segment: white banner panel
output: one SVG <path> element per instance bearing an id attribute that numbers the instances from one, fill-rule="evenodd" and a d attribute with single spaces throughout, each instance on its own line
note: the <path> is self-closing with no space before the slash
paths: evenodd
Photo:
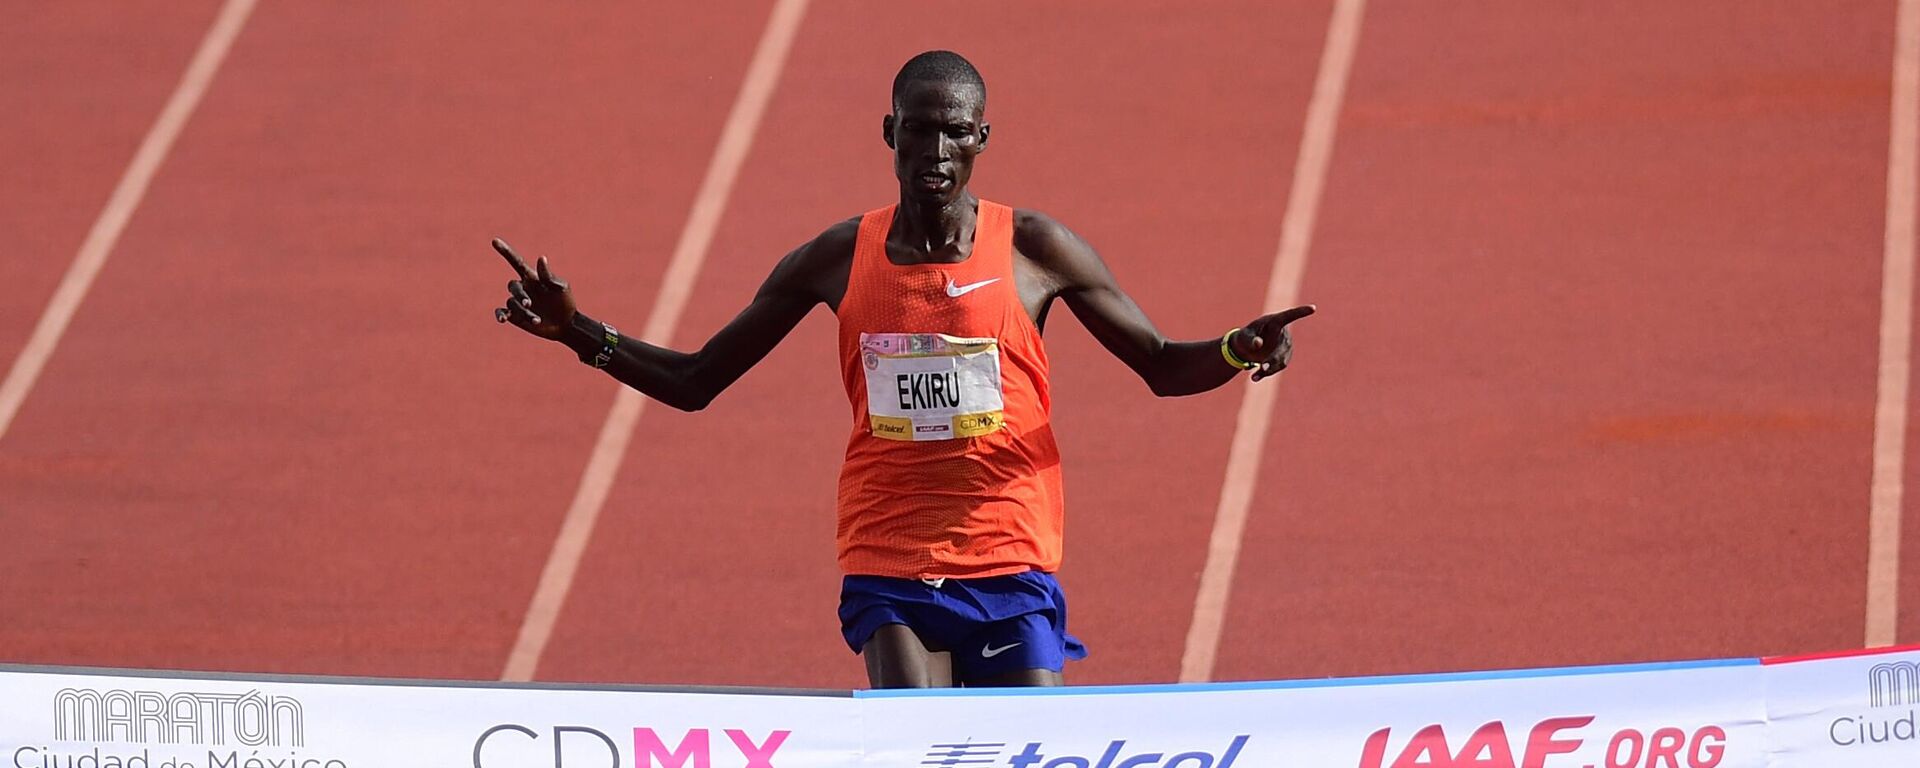
<path id="1" fill-rule="evenodd" d="M 860 692 L 849 695 L 603 690 L 321 679 L 295 680 L 150 675 L 120 671 L 0 669 L 0 768 L 1118 768 L 1846 768 L 1920 766 L 1920 650 L 1770 664 L 1749 660 L 1348 680 L 1012 691 Z"/>

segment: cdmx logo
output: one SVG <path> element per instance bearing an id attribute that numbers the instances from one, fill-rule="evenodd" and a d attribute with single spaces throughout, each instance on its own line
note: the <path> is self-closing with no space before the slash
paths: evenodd
<path id="1" fill-rule="evenodd" d="M 472 750 L 472 768 L 542 768 L 547 764 L 543 742 L 550 743 L 552 768 L 624 768 L 710 768 L 721 763 L 737 765 L 744 760 L 744 768 L 777 768 L 774 757 L 792 734 L 792 730 L 773 730 L 761 738 L 740 729 L 721 729 L 731 745 L 718 747 L 708 727 L 672 732 L 642 726 L 631 729 L 631 742 L 589 726 L 565 725 L 537 728 L 515 723 L 502 723 L 486 729 L 477 737 Z"/>
<path id="2" fill-rule="evenodd" d="M 304 708 L 294 697 L 261 694 L 258 690 L 244 694 L 78 689 L 59 690 L 54 698 L 54 738 L 59 741 L 223 745 L 231 738 L 244 746 L 304 746 Z"/>
<path id="3" fill-rule="evenodd" d="M 1198 750 L 1169 755 L 1163 752 L 1143 752 L 1128 749 L 1126 740 L 1113 740 L 1098 756 L 1051 753 L 1044 750 L 1041 742 L 1029 742 L 1017 753 L 1001 757 L 1010 745 L 1003 742 L 965 742 L 932 744 L 919 765 L 936 768 L 957 768 L 964 766 L 1004 765 L 1010 768 L 1231 768 L 1249 741 L 1250 735 L 1236 735 L 1220 753 Z"/>
<path id="4" fill-rule="evenodd" d="M 1920 664 L 1910 661 L 1876 663 L 1867 672 L 1867 703 L 1874 712 L 1837 718 L 1829 724 L 1829 739 L 1835 746 L 1846 747 L 1894 742 L 1912 742 L 1920 737 L 1920 713 L 1915 707 L 1920 704 Z M 1901 708 L 1890 713 L 1887 708 Z"/>

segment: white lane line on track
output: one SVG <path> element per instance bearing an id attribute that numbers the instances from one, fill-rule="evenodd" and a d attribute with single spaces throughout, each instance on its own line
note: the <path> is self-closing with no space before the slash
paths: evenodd
<path id="1" fill-rule="evenodd" d="M 1365 11 L 1365 0 L 1338 0 L 1333 10 L 1314 89 L 1308 107 L 1279 247 L 1264 304 L 1268 311 L 1291 307 L 1297 302 L 1345 93 Z M 1211 678 L 1221 638 L 1229 595 L 1277 390 L 1281 376 L 1261 385 L 1245 384 L 1204 567 L 1181 662 L 1180 682 L 1204 682 Z"/>
<path id="2" fill-rule="evenodd" d="M 777 0 L 757 46 L 674 251 L 641 336 L 647 343 L 669 345 L 758 127 L 775 90 L 807 6 L 807 0 Z M 612 404 L 541 575 L 501 679 L 507 681 L 530 681 L 536 672 L 645 403 L 644 395 L 622 386 Z"/>
<path id="3" fill-rule="evenodd" d="M 144 197 L 151 182 L 209 86 L 254 7 L 257 0 L 228 0 L 218 13 L 178 84 L 142 141 L 80 247 L 26 343 L 0 385 L 0 439 L 4 437 L 95 280 Z"/>
<path id="4" fill-rule="evenodd" d="M 1909 390 L 1912 310 L 1915 252 L 1915 212 L 1920 154 L 1920 0 L 1903 0 L 1899 2 L 1892 86 L 1878 378 L 1869 519 L 1865 646 L 1893 646 L 1896 635 L 1905 438 Z"/>

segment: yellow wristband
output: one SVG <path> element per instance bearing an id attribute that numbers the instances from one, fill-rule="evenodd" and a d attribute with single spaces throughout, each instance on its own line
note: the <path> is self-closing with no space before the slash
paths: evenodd
<path id="1" fill-rule="evenodd" d="M 1249 370 L 1257 368 L 1259 364 L 1243 360 L 1234 353 L 1231 348 L 1231 339 L 1242 330 L 1237 328 L 1226 333 L 1222 338 L 1220 347 L 1223 357 L 1230 365 L 1243 370 Z"/>

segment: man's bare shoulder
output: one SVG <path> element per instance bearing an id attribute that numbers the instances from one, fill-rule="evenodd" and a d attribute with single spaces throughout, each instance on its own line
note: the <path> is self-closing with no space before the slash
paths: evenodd
<path id="1" fill-rule="evenodd" d="M 1079 284 L 1086 275 L 1100 272 L 1100 258 L 1088 242 L 1060 221 L 1041 211 L 1029 209 L 1014 209 L 1014 243 L 1016 251 L 1035 267 L 1049 276 L 1056 285 L 1067 286 Z"/>
<path id="2" fill-rule="evenodd" d="M 793 250 L 782 261 L 781 269 L 804 274 L 813 274 L 825 269 L 830 269 L 850 263 L 858 235 L 860 217 L 856 216 L 830 225 L 822 232 Z"/>
<path id="3" fill-rule="evenodd" d="M 1092 251 L 1087 242 L 1064 224 L 1046 213 L 1032 209 L 1014 209 L 1014 243 L 1017 250 L 1031 260 L 1042 265 L 1054 266 L 1083 256 Z"/>
<path id="4" fill-rule="evenodd" d="M 862 216 L 855 216 L 830 225 L 810 242 L 808 250 L 819 251 L 821 255 L 837 260 L 851 259 L 858 237 Z"/>
<path id="5" fill-rule="evenodd" d="M 860 217 L 856 216 L 833 224 L 783 257 L 774 270 L 767 283 L 767 289 L 778 293 L 799 294 L 836 306 L 844 290 L 858 236 Z"/>

